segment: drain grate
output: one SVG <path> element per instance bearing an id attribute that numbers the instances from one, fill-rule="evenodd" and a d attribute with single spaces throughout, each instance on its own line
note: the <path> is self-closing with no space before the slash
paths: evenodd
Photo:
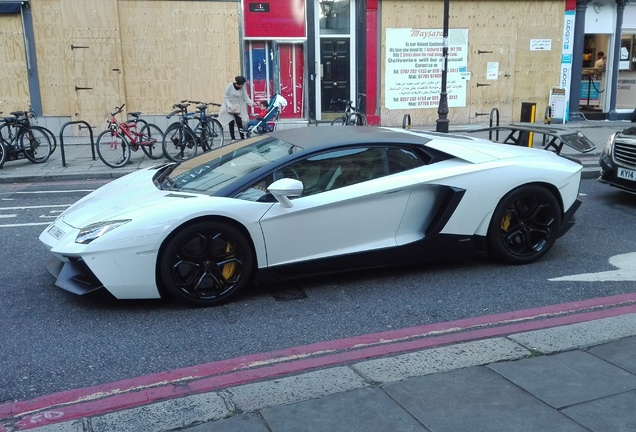
<path id="1" fill-rule="evenodd" d="M 298 300 L 303 299 L 308 297 L 306 293 L 302 289 L 298 288 L 292 288 L 286 289 L 271 292 L 273 298 L 277 301 L 285 301 Z"/>

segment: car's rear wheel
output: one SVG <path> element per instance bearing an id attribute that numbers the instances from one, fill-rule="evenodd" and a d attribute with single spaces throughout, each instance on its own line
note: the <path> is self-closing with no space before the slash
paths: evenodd
<path id="1" fill-rule="evenodd" d="M 209 306 L 221 304 L 237 296 L 250 282 L 254 260 L 250 244 L 240 230 L 226 223 L 215 221 L 204 221 L 185 227 L 169 239 L 161 253 L 159 267 L 159 274 L 163 288 L 176 300 L 193 306 Z"/>
<path id="2" fill-rule="evenodd" d="M 557 238 L 561 220 L 561 210 L 559 204 L 553 194 L 545 188 L 537 185 L 530 185 L 520 187 L 510 192 L 501 200 L 494 213 L 488 232 L 488 241 L 491 252 L 497 258 L 505 262 L 516 264 L 524 264 L 537 260 L 550 250 Z"/>

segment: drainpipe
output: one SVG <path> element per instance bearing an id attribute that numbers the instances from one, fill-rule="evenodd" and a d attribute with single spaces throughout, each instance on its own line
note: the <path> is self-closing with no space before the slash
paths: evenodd
<path id="1" fill-rule="evenodd" d="M 614 50 L 612 58 L 612 75 L 610 93 L 609 120 L 619 120 L 619 115 L 616 110 L 617 96 L 617 84 L 619 72 L 619 64 L 621 44 L 622 25 L 623 21 L 625 7 L 629 0 L 616 0 L 617 8 L 617 12 L 614 43 Z"/>
<path id="2" fill-rule="evenodd" d="M 571 83 L 569 98 L 570 113 L 569 114 L 569 121 L 581 121 L 585 120 L 580 111 L 580 98 L 583 56 L 584 49 L 585 23 L 585 17 L 587 6 L 590 0 L 577 0 L 575 19 L 575 27 L 573 45 L 573 51 Z"/>

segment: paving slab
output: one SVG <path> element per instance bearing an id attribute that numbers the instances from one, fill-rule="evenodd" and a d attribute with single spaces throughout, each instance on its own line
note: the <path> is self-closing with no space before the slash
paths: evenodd
<path id="1" fill-rule="evenodd" d="M 626 314 L 621 316 L 605 318 L 582 323 L 520 333 L 508 337 L 527 348 L 546 354 L 587 347 L 614 339 L 618 340 L 625 337 L 636 336 L 636 314 Z"/>
<path id="2" fill-rule="evenodd" d="M 636 430 L 636 391 L 629 392 L 581 404 L 571 407 L 565 408 L 562 412 L 577 422 L 581 424 L 593 432 L 624 432 Z"/>
<path id="3" fill-rule="evenodd" d="M 635 356 L 636 352 L 636 337 L 630 337 L 621 340 L 595 346 L 588 349 L 588 352 L 604 360 L 630 372 L 636 375 L 636 360 Z M 636 420 L 636 405 L 634 405 L 634 417 Z"/>
<path id="4" fill-rule="evenodd" d="M 570 351 L 557 354 L 541 356 L 508 362 L 490 364 L 488 367 L 551 406 L 558 409 L 636 389 L 636 375 L 630 373 L 592 355 L 582 351 Z"/>
<path id="5" fill-rule="evenodd" d="M 456 432 L 460 431 L 481 432 L 543 432 L 548 431 L 571 432 L 583 432 L 587 430 L 558 412 L 488 368 L 480 366 L 449 372 L 408 379 L 404 381 L 385 385 L 383 389 L 416 418 L 431 432 Z"/>
<path id="6" fill-rule="evenodd" d="M 198 395 L 173 399 L 162 402 L 121 411 L 92 418 L 90 432 L 128 432 L 132 431 L 161 432 L 176 429 L 191 424 L 219 420 L 232 414 L 224 399 L 216 393 L 206 393 Z"/>
<path id="7" fill-rule="evenodd" d="M 390 431 L 411 432 L 423 432 L 427 430 L 408 413 L 379 388 L 365 388 L 337 394 L 303 402 L 264 409 L 261 414 L 273 432 L 324 432 L 347 431 L 382 432 Z"/>
<path id="8" fill-rule="evenodd" d="M 406 378 L 454 370 L 460 368 L 485 364 L 496 361 L 516 359 L 528 356 L 531 352 L 518 344 L 505 338 L 493 338 L 493 339 L 473 341 L 454 345 L 430 349 L 391 357 L 369 360 L 355 364 L 351 367 L 370 381 L 378 383 L 385 383 L 402 380 Z"/>
<path id="9" fill-rule="evenodd" d="M 269 406 L 302 401 L 340 392 L 366 387 L 368 383 L 351 369 L 343 366 L 320 370 L 265 382 L 260 382 L 233 387 L 227 391 L 236 408 L 243 411 L 253 411 Z"/>
<path id="10" fill-rule="evenodd" d="M 180 431 L 189 432 L 271 432 L 271 429 L 267 425 L 259 413 L 248 413 L 244 414 L 238 415 L 229 418 L 220 420 L 210 423 L 204 423 L 196 426 L 179 429 Z"/>

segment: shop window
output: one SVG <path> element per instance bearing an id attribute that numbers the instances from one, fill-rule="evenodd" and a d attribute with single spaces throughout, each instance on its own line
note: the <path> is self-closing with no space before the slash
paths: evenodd
<path id="1" fill-rule="evenodd" d="M 321 0 L 319 4 L 320 6 L 320 34 L 350 34 L 350 0 L 337 0 L 333 1 Z"/>
<path id="2" fill-rule="evenodd" d="M 619 70 L 617 83 L 616 104 L 616 109 L 628 109 L 633 110 L 636 106 L 636 34 L 623 34 L 621 38 L 621 44 L 619 62 Z"/>
<path id="3" fill-rule="evenodd" d="M 250 86 L 248 91 L 253 101 L 257 104 L 264 100 L 269 101 L 277 93 L 284 97 L 287 103 L 280 115 L 280 119 L 304 118 L 304 49 L 302 43 L 267 41 L 247 41 L 245 45 L 245 53 L 246 75 Z"/>

